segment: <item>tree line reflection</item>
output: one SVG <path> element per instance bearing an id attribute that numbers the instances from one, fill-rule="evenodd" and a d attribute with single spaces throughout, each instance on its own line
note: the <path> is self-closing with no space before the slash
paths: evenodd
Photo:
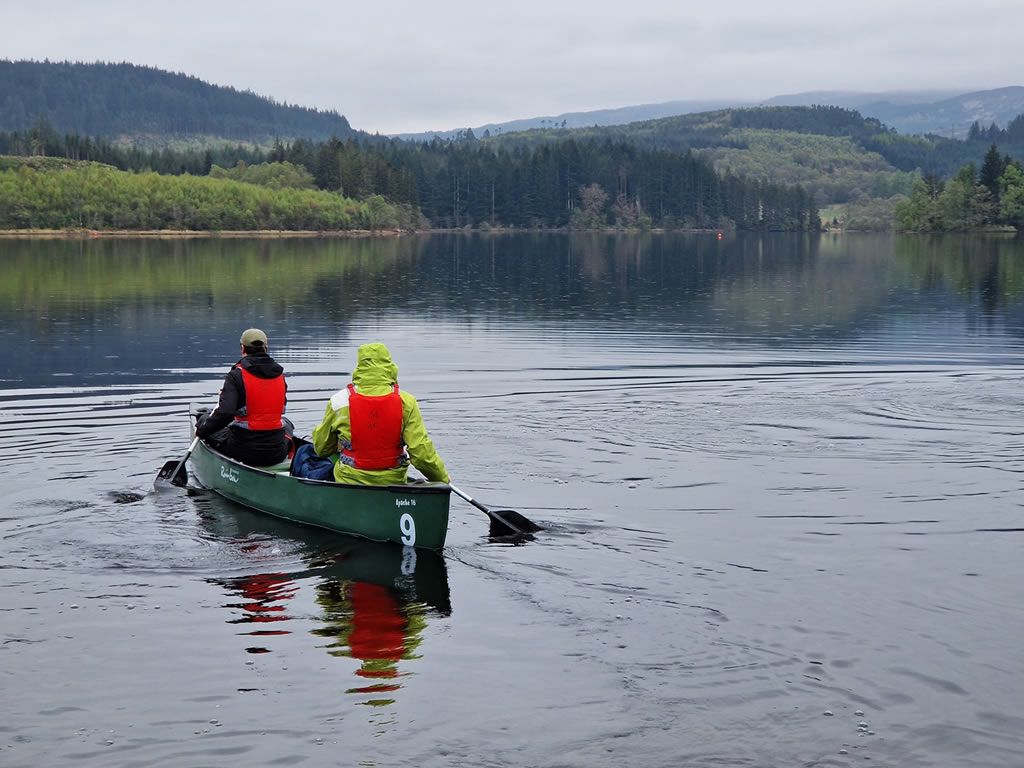
<path id="1" fill-rule="evenodd" d="M 488 318 L 519 322 L 626 322 L 639 329 L 693 331 L 745 338 L 751 344 L 799 343 L 802 338 L 855 336 L 884 315 L 956 308 L 1013 315 L 1016 329 L 1024 283 L 1024 240 L 1013 237 L 771 234 L 759 235 L 598 234 L 443 235 L 354 240 L 198 240 L 0 241 L 0 319 L 9 333 L 0 336 L 0 348 L 13 363 L 15 379 L 55 365 L 67 370 L 151 371 L 155 367 L 222 364 L 223 340 L 237 333 L 238 317 L 257 317 L 281 346 L 310 344 L 328 325 L 334 338 L 345 338 L 352 323 L 365 318 Z"/>

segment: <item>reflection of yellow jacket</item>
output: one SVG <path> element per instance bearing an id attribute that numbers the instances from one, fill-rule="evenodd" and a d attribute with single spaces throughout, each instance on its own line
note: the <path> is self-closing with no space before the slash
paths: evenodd
<path id="1" fill-rule="evenodd" d="M 443 462 L 433 446 L 422 419 L 417 401 L 410 393 L 400 389 L 403 411 L 403 437 L 409 461 L 429 480 L 448 482 L 449 477 Z M 378 342 L 359 346 L 356 367 L 352 375 L 352 382 L 358 393 L 369 396 L 388 395 L 397 381 L 397 369 L 386 346 Z M 322 421 L 314 429 L 312 435 L 314 448 L 320 457 L 336 454 L 350 445 L 351 435 L 348 402 L 349 390 L 345 387 L 330 398 Z M 337 482 L 372 485 L 386 485 L 406 482 L 407 466 L 383 470 L 360 470 L 339 461 L 335 464 L 334 475 Z"/>

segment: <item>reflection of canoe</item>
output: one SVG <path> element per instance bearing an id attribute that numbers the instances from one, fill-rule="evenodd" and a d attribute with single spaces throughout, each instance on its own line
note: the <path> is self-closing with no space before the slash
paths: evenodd
<path id="1" fill-rule="evenodd" d="M 437 552 L 376 542 L 341 534 L 315 532 L 304 526 L 237 508 L 216 509 L 222 504 L 211 497 L 214 507 L 201 510 L 201 526 L 217 539 L 237 541 L 242 548 L 250 547 L 254 539 L 267 538 L 277 541 L 294 541 L 303 544 L 302 558 L 308 567 L 280 575 L 289 583 L 300 583 L 311 577 L 323 584 L 355 582 L 380 586 L 392 591 L 402 604 L 423 604 L 446 616 L 451 613 L 450 596 L 446 565 L 443 557 Z M 237 579 L 212 580 L 227 586 Z"/>
<path id="2" fill-rule="evenodd" d="M 200 525 L 208 535 L 237 552 L 239 559 L 264 566 L 262 571 L 207 579 L 225 590 L 229 597 L 230 623 L 244 639 L 246 654 L 287 653 L 293 642 L 281 643 L 281 636 L 303 637 L 307 632 L 330 657 L 345 659 L 352 676 L 343 689 L 369 707 L 394 705 L 407 677 L 416 673 L 415 660 L 421 657 L 424 632 L 432 616 L 449 616 L 451 607 L 445 561 L 439 552 L 366 540 L 300 525 L 238 507 L 211 494 L 199 493 L 195 499 Z M 280 567 L 280 561 L 266 561 L 266 553 L 281 554 L 281 548 L 290 551 L 284 559 L 299 566 Z M 315 609 L 309 613 L 310 595 Z"/>
<path id="3" fill-rule="evenodd" d="M 441 549 L 446 540 L 451 488 L 442 482 L 384 486 L 361 486 L 291 477 L 284 466 L 280 471 L 254 468 L 224 456 L 200 441 L 191 456 L 193 471 L 202 485 L 233 501 L 259 511 L 289 520 L 381 542 L 387 541 L 418 548 Z"/>

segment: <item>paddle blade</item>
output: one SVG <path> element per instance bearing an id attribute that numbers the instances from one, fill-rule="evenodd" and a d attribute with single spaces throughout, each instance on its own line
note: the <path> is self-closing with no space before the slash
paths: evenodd
<path id="1" fill-rule="evenodd" d="M 164 464 L 158 472 L 154 482 L 155 489 L 167 489 L 175 487 L 186 487 L 188 480 L 187 468 L 185 462 L 180 460 L 170 460 Z"/>
<path id="2" fill-rule="evenodd" d="M 502 510 L 488 509 L 487 513 L 491 520 L 491 535 L 505 535 L 528 534 L 543 530 L 543 528 L 516 511 L 508 509 Z"/>
<path id="3" fill-rule="evenodd" d="M 449 487 L 452 492 L 488 515 L 490 522 L 490 528 L 491 536 L 501 537 L 512 536 L 524 536 L 544 529 L 514 510 L 497 510 L 491 509 L 473 498 L 464 491 L 449 482 Z"/>

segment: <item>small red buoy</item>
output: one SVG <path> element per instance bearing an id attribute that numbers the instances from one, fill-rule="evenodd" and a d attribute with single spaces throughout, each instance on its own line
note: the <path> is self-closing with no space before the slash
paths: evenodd
<path id="1" fill-rule="evenodd" d="M 717 238 L 718 240 L 722 240 L 723 238 L 723 234 L 722 232 L 718 232 L 717 234 Z"/>

